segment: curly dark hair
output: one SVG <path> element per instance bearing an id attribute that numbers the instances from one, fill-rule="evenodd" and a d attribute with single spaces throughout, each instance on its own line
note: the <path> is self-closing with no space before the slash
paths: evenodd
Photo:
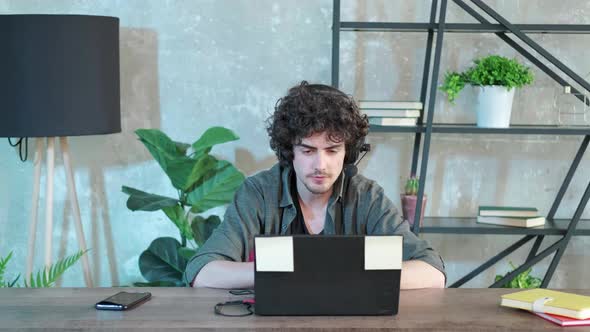
<path id="1" fill-rule="evenodd" d="M 275 152 L 281 164 L 286 166 L 291 165 L 294 157 L 293 149 L 294 145 L 300 144 L 303 139 L 316 133 L 326 132 L 330 140 L 337 142 L 345 142 L 346 153 L 344 163 L 349 164 L 354 163 L 368 133 L 369 127 L 367 116 L 360 113 L 358 106 L 354 99 L 334 87 L 320 84 L 309 84 L 305 80 L 298 85 L 289 89 L 288 94 L 277 101 L 274 113 L 266 121 L 268 133 L 270 137 L 270 146 Z"/>

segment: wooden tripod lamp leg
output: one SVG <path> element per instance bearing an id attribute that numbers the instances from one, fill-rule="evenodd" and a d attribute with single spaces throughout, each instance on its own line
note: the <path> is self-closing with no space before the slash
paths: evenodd
<path id="1" fill-rule="evenodd" d="M 42 156 L 43 138 L 39 137 L 36 140 L 33 164 L 34 164 L 34 171 L 33 190 L 31 204 L 31 212 L 29 232 L 28 252 L 26 270 L 25 280 L 29 280 L 32 272 L 34 257 L 36 237 L 37 227 L 40 182 L 41 166 L 43 155 Z"/>
<path id="2" fill-rule="evenodd" d="M 68 188 L 68 193 L 71 203 L 75 223 L 76 231 L 80 249 L 84 251 L 88 249 L 87 248 L 82 225 L 79 204 L 77 198 L 76 190 L 71 161 L 68 142 L 66 137 L 60 137 L 60 142 L 64 165 L 65 169 Z M 93 287 L 93 283 L 91 275 L 89 262 L 87 253 L 81 257 L 85 281 L 87 287 Z"/>
<path id="3" fill-rule="evenodd" d="M 55 137 L 47 137 L 47 167 L 46 190 L 46 215 L 45 238 L 45 266 L 47 269 L 51 265 L 52 249 L 53 221 L 53 184 L 54 176 L 55 154 Z"/>

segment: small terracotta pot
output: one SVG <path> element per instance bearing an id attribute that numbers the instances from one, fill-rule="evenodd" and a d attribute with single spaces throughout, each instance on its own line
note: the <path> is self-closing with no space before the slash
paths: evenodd
<path id="1" fill-rule="evenodd" d="M 414 222 L 417 200 L 417 196 L 413 195 L 409 195 L 401 194 L 402 211 L 403 215 L 403 219 L 409 222 L 410 226 L 414 226 Z M 427 195 L 423 195 L 422 206 L 420 221 L 420 227 L 424 226 L 423 225 L 423 221 L 424 215 L 427 199 Z"/>

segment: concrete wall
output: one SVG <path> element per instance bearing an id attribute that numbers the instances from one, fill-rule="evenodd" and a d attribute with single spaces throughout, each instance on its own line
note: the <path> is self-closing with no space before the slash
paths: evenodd
<path id="1" fill-rule="evenodd" d="M 122 134 L 70 138 L 79 198 L 95 283 L 100 286 L 125 285 L 142 280 L 137 263 L 139 254 L 158 236 L 178 236 L 175 228 L 162 213 L 131 212 L 125 207 L 126 197 L 119 189 L 124 184 L 156 193 L 175 195 L 169 182 L 132 132 L 138 128 L 160 128 L 175 140 L 191 142 L 210 126 L 223 125 L 239 133 L 241 140 L 214 149 L 216 156 L 229 160 L 248 175 L 272 165 L 276 160 L 268 145 L 263 122 L 286 89 L 302 80 L 330 84 L 332 0 L 304 1 L 174 1 L 142 0 L 64 1 L 0 0 L 0 14 L 46 13 L 69 13 L 117 16 L 121 21 L 121 50 Z M 432 142 L 426 189 L 429 199 L 426 216 L 474 216 L 480 204 L 534 205 L 546 215 L 582 137 L 546 136 L 435 135 Z M 340 87 L 357 98 L 411 100 L 419 98 L 426 35 L 417 33 L 345 33 L 341 35 Z M 24 273 L 33 177 L 32 162 L 20 163 L 16 151 L 4 141 L 0 148 L 0 256 L 15 251 L 8 274 Z M 370 134 L 373 151 L 361 162 L 361 173 L 380 182 L 395 203 L 409 171 L 413 136 L 406 134 Z M 445 258 L 450 283 L 519 238 L 511 236 L 424 235 Z M 553 1 L 489 1 L 485 1 L 512 22 L 590 24 L 590 2 L 581 0 Z M 516 93 L 512 124 L 557 124 L 558 105 L 565 101 L 559 86 L 535 68 L 536 83 Z M 478 34 L 449 34 L 445 36 L 441 71 L 465 69 L 474 58 L 494 52 L 529 63 L 495 36 Z M 430 1 L 342 1 L 342 20 L 425 22 L 429 16 Z M 59 158 L 56 170 L 54 257 L 61 257 L 75 251 L 77 246 L 62 162 Z M 585 46 L 590 40 L 590 35 L 535 35 L 531 37 L 584 77 L 590 72 L 590 59 Z M 590 274 L 586 266 L 588 239 L 574 238 L 551 282 L 550 287 L 587 288 L 585 280 Z M 438 93 L 434 122 L 475 122 L 473 91 L 466 89 L 453 107 Z M 557 216 L 570 218 L 589 180 L 588 158 L 584 159 Z M 469 287 L 488 287 L 496 273 L 506 273 L 509 260 L 503 260 L 487 273 L 469 283 Z M 63 277 L 62 286 L 84 285 L 79 263 Z M 451 3 L 447 19 L 452 22 L 476 22 Z M 35 267 L 42 266 L 43 217 L 40 219 Z M 547 259 L 533 269 L 533 274 L 542 274 L 549 263 Z M 520 252 L 509 259 L 519 263 L 527 253 Z M 44 216 L 43 202 L 38 213 Z M 40 188 L 46 188 L 44 176 Z"/>

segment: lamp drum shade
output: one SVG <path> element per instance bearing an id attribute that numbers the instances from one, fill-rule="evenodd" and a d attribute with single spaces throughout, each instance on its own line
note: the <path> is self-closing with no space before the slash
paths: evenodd
<path id="1" fill-rule="evenodd" d="M 0 137 L 41 137 L 93 135 L 121 132 L 120 107 L 119 52 L 119 19 L 114 17 L 79 15 L 0 15 Z"/>

